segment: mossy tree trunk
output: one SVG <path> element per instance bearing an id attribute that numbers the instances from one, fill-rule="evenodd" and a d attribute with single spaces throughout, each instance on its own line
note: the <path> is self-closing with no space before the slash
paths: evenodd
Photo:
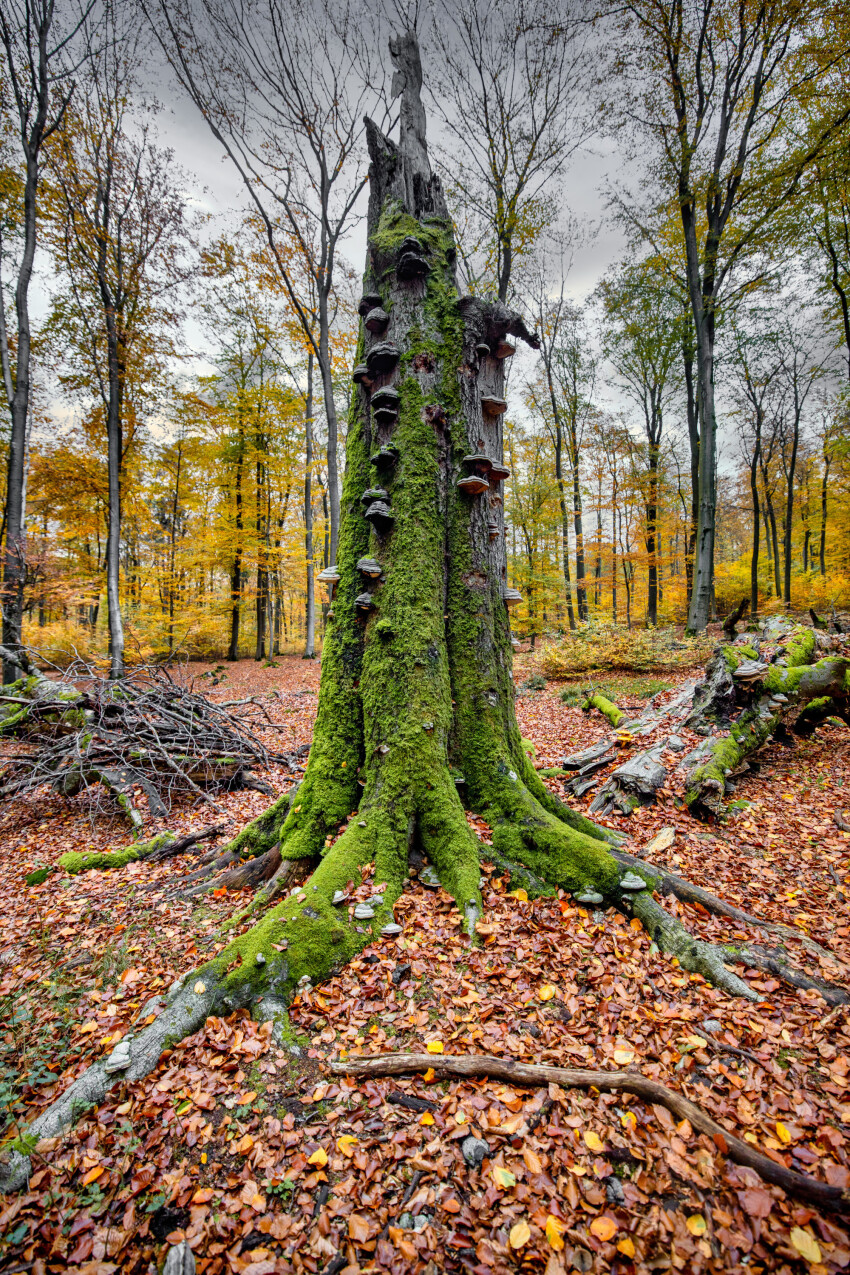
<path id="1" fill-rule="evenodd" d="M 619 838 L 565 807 L 549 793 L 524 752 L 515 717 L 502 494 L 503 361 L 513 350 L 512 335 L 537 345 L 520 318 L 500 302 L 456 295 L 453 233 L 440 185 L 428 165 L 418 47 L 407 35 L 391 44 L 402 94 L 400 143 L 393 143 L 367 121 L 370 155 L 369 249 L 361 310 L 364 315 L 347 430 L 347 450 L 337 564 L 322 574 L 337 581 L 324 645 L 318 713 L 307 771 L 296 792 L 278 800 L 227 847 L 229 860 L 280 852 L 280 869 L 258 898 L 268 900 L 301 860 L 311 875 L 210 962 L 176 984 L 161 1017 L 121 1046 L 121 1054 L 95 1064 L 35 1122 L 7 1165 L 2 1178 L 9 1187 L 25 1179 L 29 1138 L 53 1136 L 120 1077 L 137 1080 L 155 1066 L 162 1048 L 198 1029 L 208 1015 L 247 1005 L 282 1028 L 288 1000 L 299 985 L 318 982 L 381 933 L 404 886 L 413 844 L 425 853 L 457 905 L 471 938 L 481 909 L 479 843 L 467 823 L 465 806 L 490 823 L 494 846 L 486 852 L 540 890 L 559 887 L 638 913 L 685 968 L 700 972 L 732 994 L 756 997 L 708 944 L 697 943 L 651 899 L 658 873 L 625 866 L 612 850 Z M 358 921 L 351 907 L 335 903 L 367 865 L 374 865 L 374 916 Z"/>

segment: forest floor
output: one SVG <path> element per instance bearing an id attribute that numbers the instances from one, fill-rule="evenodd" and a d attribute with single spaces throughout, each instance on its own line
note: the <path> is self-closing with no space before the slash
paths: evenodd
<path id="1" fill-rule="evenodd" d="M 200 1272 L 419 1272 L 720 1271 L 832 1272 L 850 1267 L 849 1227 L 782 1195 L 664 1110 L 625 1095 L 521 1089 L 490 1081 L 334 1080 L 326 1068 L 332 1057 L 400 1050 L 489 1054 L 561 1066 L 632 1067 L 688 1095 L 720 1122 L 783 1163 L 842 1186 L 850 1184 L 850 1021 L 812 992 L 793 992 L 768 977 L 746 976 L 762 998 L 755 1004 L 732 1000 L 655 952 L 645 931 L 610 909 L 600 920 L 565 897 L 529 901 L 496 871 L 485 867 L 486 939 L 470 947 L 448 895 L 412 881 L 396 908 L 404 935 L 376 942 L 324 985 L 296 999 L 290 1017 L 303 1051 L 295 1058 L 243 1013 L 216 1020 L 166 1055 L 147 1079 L 117 1087 L 68 1137 L 39 1144 L 27 1193 L 0 1199 L 0 1268 L 5 1272 L 156 1272 L 169 1245 L 188 1238 Z M 118 848 L 129 841 L 123 822 L 93 815 L 83 800 L 46 795 L 7 805 L 0 817 L 0 1100 L 8 1138 L 146 1014 L 149 1000 L 224 944 L 217 925 L 246 904 L 246 895 L 219 892 L 186 902 L 165 902 L 165 891 L 197 865 L 192 856 L 25 885 L 23 876 L 67 851 Z M 664 858 L 682 874 L 752 912 L 799 927 L 850 968 L 850 837 L 832 824 L 833 811 L 850 804 L 850 735 L 829 725 L 792 750 L 774 745 L 763 751 L 761 774 L 740 780 L 728 818 L 713 828 L 694 822 L 670 793 L 629 819 L 606 820 L 627 832 L 633 853 L 665 826 L 677 832 Z M 243 660 L 209 693 L 223 700 L 270 691 L 268 743 L 287 752 L 309 743 L 317 700 L 319 665 L 280 657 L 271 668 Z M 604 720 L 564 701 L 553 684 L 518 695 L 519 724 L 545 767 L 609 732 Z M 689 906 L 670 905 L 703 937 L 760 939 Z M 260 793 L 243 791 L 219 799 L 235 831 L 268 804 Z M 208 808 L 186 808 L 145 829 L 186 833 L 218 819 Z M 492 1149 L 481 1170 L 466 1169 L 459 1144 L 471 1129 Z M 637 705 L 652 687 L 620 676 L 620 702 Z M 263 776 L 281 792 L 298 777 L 275 768 Z M 533 655 L 515 661 L 518 686 L 536 670 Z"/>

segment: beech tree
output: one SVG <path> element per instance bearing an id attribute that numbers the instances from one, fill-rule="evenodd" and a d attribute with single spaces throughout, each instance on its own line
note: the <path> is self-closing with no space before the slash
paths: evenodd
<path id="1" fill-rule="evenodd" d="M 50 167 L 58 198 L 51 200 L 55 220 L 49 236 L 69 295 L 59 301 L 60 327 L 72 338 L 83 377 L 101 401 L 107 437 L 108 513 L 106 570 L 111 676 L 117 679 L 124 674 L 124 629 L 120 606 L 121 492 L 125 448 L 125 416 L 132 378 L 156 345 L 160 359 L 166 325 L 174 319 L 173 290 L 185 275 L 182 253 L 188 237 L 181 178 L 172 153 L 156 145 L 150 118 L 134 118 L 129 102 L 138 90 L 140 40 L 109 14 L 103 47 L 93 49 L 73 109 L 68 111 L 51 153 Z"/>
<path id="2" fill-rule="evenodd" d="M 717 425 L 715 405 L 715 346 L 717 322 L 736 268 L 770 243 L 775 215 L 792 198 L 804 174 L 850 117 L 847 99 L 830 96 L 824 112 L 802 137 L 796 137 L 792 122 L 801 100 L 807 100 L 818 79 L 845 75 L 849 56 L 846 44 L 834 42 L 825 22 L 830 7 L 817 0 L 788 5 L 779 0 L 752 6 L 717 0 L 632 0 L 616 12 L 622 35 L 614 54 L 629 83 L 616 103 L 619 116 L 652 140 L 656 148 L 654 171 L 680 210 L 685 251 L 687 287 L 694 324 L 700 432 L 697 538 L 688 622 L 690 631 L 703 631 L 710 617 L 713 590 L 717 491 Z"/>
<path id="3" fill-rule="evenodd" d="M 19 251 L 16 272 L 14 329 L 10 330 L 0 284 L 0 351 L 4 390 L 11 419 L 6 494 L 2 600 L 3 642 L 14 649 L 20 645 L 26 568 L 26 459 L 30 413 L 32 338 L 29 298 L 35 260 L 45 147 L 62 124 L 74 91 L 74 76 L 88 56 L 88 44 L 77 40 L 94 6 L 94 0 L 72 8 L 68 14 L 57 14 L 56 0 L 10 0 L 0 8 L 0 43 L 2 47 L 4 89 L 8 94 L 22 154 L 24 173 Z M 13 680 L 17 674 L 7 661 L 3 670 L 4 683 Z"/>
<path id="4" fill-rule="evenodd" d="M 662 949 L 733 996 L 760 997 L 726 963 L 759 961 L 751 950 L 716 946 L 694 938 L 652 895 L 661 886 L 729 917 L 745 917 L 715 897 L 616 848 L 619 838 L 553 798 L 524 753 L 515 716 L 505 551 L 502 484 L 511 478 L 502 462 L 504 360 L 514 352 L 512 337 L 539 344 L 520 316 L 500 302 L 456 294 L 454 235 L 441 188 L 427 157 L 418 42 L 408 32 L 391 43 L 401 101 L 400 141 L 394 142 L 367 120 L 371 173 L 362 327 L 350 409 L 338 563 L 324 577 L 336 593 L 324 646 L 317 721 L 306 774 L 296 790 L 278 799 L 231 842 L 225 854 L 251 860 L 255 879 L 272 878 L 258 898 L 264 904 L 300 869 L 310 871 L 303 884 L 204 965 L 178 979 L 159 1015 L 90 1067 L 20 1135 L 0 1174 L 7 1189 L 26 1179 L 28 1151 L 40 1137 L 53 1136 L 100 1099 L 117 1078 L 133 1081 L 155 1068 L 163 1049 L 197 1030 L 207 1017 L 249 1005 L 285 1038 L 286 1004 L 296 990 L 319 981 L 372 940 L 401 932 L 392 919 L 414 849 L 427 855 L 432 871 L 454 900 L 471 940 L 481 918 L 480 857 L 493 858 L 530 889 L 562 888 L 589 904 L 605 902 L 639 918 Z M 770 685 L 784 704 L 805 694 L 845 696 L 846 661 L 824 660 L 801 677 L 792 666 L 810 661 L 816 644 L 812 633 L 792 646 Z M 725 734 L 706 739 L 692 800 L 715 805 L 723 791 Z M 737 692 L 722 654 L 701 703 Z M 372 864 L 376 888 L 370 902 L 348 907 L 349 892 Z M 483 848 L 467 823 L 465 806 L 490 824 L 494 845 Z M 759 724 L 761 734 L 775 728 L 779 705 Z M 736 742 L 741 755 L 758 746 L 755 735 Z M 33 676 L 42 694 L 50 692 L 44 678 Z"/>

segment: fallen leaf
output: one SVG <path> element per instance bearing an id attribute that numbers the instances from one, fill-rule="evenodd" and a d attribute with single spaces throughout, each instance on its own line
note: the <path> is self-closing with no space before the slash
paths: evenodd
<path id="1" fill-rule="evenodd" d="M 509 1240 L 510 1246 L 514 1249 L 519 1249 L 527 1243 L 531 1236 L 530 1228 L 528 1224 L 524 1219 L 512 1226 L 509 1236 Z"/>
<path id="2" fill-rule="evenodd" d="M 706 1233 L 707 1225 L 704 1215 L 696 1214 L 689 1216 L 686 1220 L 686 1227 L 692 1236 L 699 1237 Z"/>
<path id="3" fill-rule="evenodd" d="M 781 1142 L 787 1145 L 792 1142 L 792 1136 L 786 1125 L 781 1121 L 777 1119 L 775 1128 L 777 1136 Z"/>
<path id="4" fill-rule="evenodd" d="M 590 1231 L 595 1237 L 604 1242 L 610 1240 L 618 1230 L 618 1223 L 612 1218 L 606 1215 L 594 1219 L 590 1225 Z"/>
<path id="5" fill-rule="evenodd" d="M 528 1148 L 523 1148 L 522 1155 L 525 1164 L 529 1171 L 535 1174 L 543 1173 L 543 1166 L 539 1158 L 536 1153 Z"/>
<path id="6" fill-rule="evenodd" d="M 503 1188 L 508 1188 L 513 1187 L 516 1183 L 516 1178 L 513 1173 L 501 1166 L 495 1166 L 493 1169 L 493 1176 L 497 1185 Z"/>
<path id="7" fill-rule="evenodd" d="M 422 1113 L 419 1119 L 420 1125 L 434 1125 L 434 1116 L 428 1111 Z"/>
<path id="8" fill-rule="evenodd" d="M 507 897 L 513 898 L 522 901 L 528 901 L 528 895 L 526 890 L 520 888 L 514 891 L 508 892 Z"/>
<path id="9" fill-rule="evenodd" d="M 820 1263 L 822 1259 L 819 1245 L 811 1234 L 799 1227 L 794 1227 L 790 1233 L 790 1241 L 795 1250 L 807 1261 L 811 1263 Z"/>
<path id="10" fill-rule="evenodd" d="M 234 1146 L 234 1150 L 239 1154 L 246 1155 L 250 1152 L 254 1145 L 254 1140 L 252 1136 L 246 1133 Z"/>
<path id="11" fill-rule="evenodd" d="M 198 995 L 202 995 L 206 990 L 206 985 L 199 979 L 194 985 L 194 993 Z"/>
<path id="12" fill-rule="evenodd" d="M 194 1204 L 202 1204 L 207 1202 L 212 1199 L 215 1193 L 212 1188 L 204 1187 L 195 1191 L 191 1201 Z"/>
<path id="13" fill-rule="evenodd" d="M 621 1066 L 629 1064 L 634 1061 L 635 1056 L 633 1050 L 623 1049 L 615 1049 L 613 1053 L 613 1058 L 616 1063 Z"/>
<path id="14" fill-rule="evenodd" d="M 583 1138 L 585 1145 L 592 1151 L 601 1153 L 604 1149 L 604 1145 L 600 1138 L 593 1130 L 583 1132 Z"/>
<path id="15" fill-rule="evenodd" d="M 361 1215 L 353 1214 L 349 1217 L 348 1224 L 348 1232 L 349 1238 L 356 1242 L 363 1242 L 367 1240 L 371 1232 L 371 1225 L 368 1219 Z"/>
<path id="16" fill-rule="evenodd" d="M 566 1228 L 566 1224 L 549 1213 L 545 1226 L 545 1234 L 548 1242 L 551 1248 L 556 1251 L 560 1251 L 564 1249 L 564 1242 L 562 1235 Z"/>
<path id="17" fill-rule="evenodd" d="M 88 1171 L 84 1176 L 82 1180 L 82 1185 L 86 1186 L 97 1180 L 105 1171 L 104 1166 L 96 1166 Z"/>
<path id="18" fill-rule="evenodd" d="M 629 1258 L 634 1258 L 636 1249 L 633 1242 L 630 1237 L 626 1236 L 617 1243 L 617 1250 Z"/>
<path id="19" fill-rule="evenodd" d="M 353 1135 L 342 1135 L 337 1140 L 336 1145 L 338 1150 L 345 1156 L 350 1158 L 354 1153 L 354 1148 L 358 1142 L 358 1138 Z"/>
<path id="20" fill-rule="evenodd" d="M 538 991 L 538 998 L 542 1001 L 548 1001 L 554 998 L 557 994 L 557 988 L 550 984 L 543 984 Z"/>
<path id="21" fill-rule="evenodd" d="M 438 1040 L 436 1041 L 431 1041 L 426 1043 L 426 1052 L 433 1054 L 442 1054 L 444 1049 L 443 1042 Z"/>
<path id="22" fill-rule="evenodd" d="M 308 1159 L 306 1163 L 320 1167 L 324 1167 L 328 1162 L 328 1157 L 323 1148 L 319 1147 Z"/>

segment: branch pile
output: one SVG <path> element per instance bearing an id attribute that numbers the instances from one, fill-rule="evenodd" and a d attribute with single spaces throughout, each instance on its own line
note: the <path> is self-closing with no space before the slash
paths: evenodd
<path id="1" fill-rule="evenodd" d="M 110 793 L 135 829 L 141 828 L 142 816 L 133 804 L 132 795 L 141 790 L 154 817 L 165 817 L 175 799 L 191 795 L 213 805 L 212 792 L 244 787 L 272 791 L 251 775 L 251 769 L 279 762 L 295 766 L 295 758 L 271 753 L 243 716 L 174 680 L 166 668 L 137 666 L 120 682 L 106 680 L 93 666 L 79 660 L 55 679 L 43 675 L 25 654 L 0 648 L 0 657 L 15 664 L 23 676 L 3 689 L 0 698 L 0 735 L 25 740 L 26 744 L 7 755 L 0 777 L 0 798 L 29 794 L 44 785 L 67 797 L 92 788 L 96 801 L 100 793 Z"/>

